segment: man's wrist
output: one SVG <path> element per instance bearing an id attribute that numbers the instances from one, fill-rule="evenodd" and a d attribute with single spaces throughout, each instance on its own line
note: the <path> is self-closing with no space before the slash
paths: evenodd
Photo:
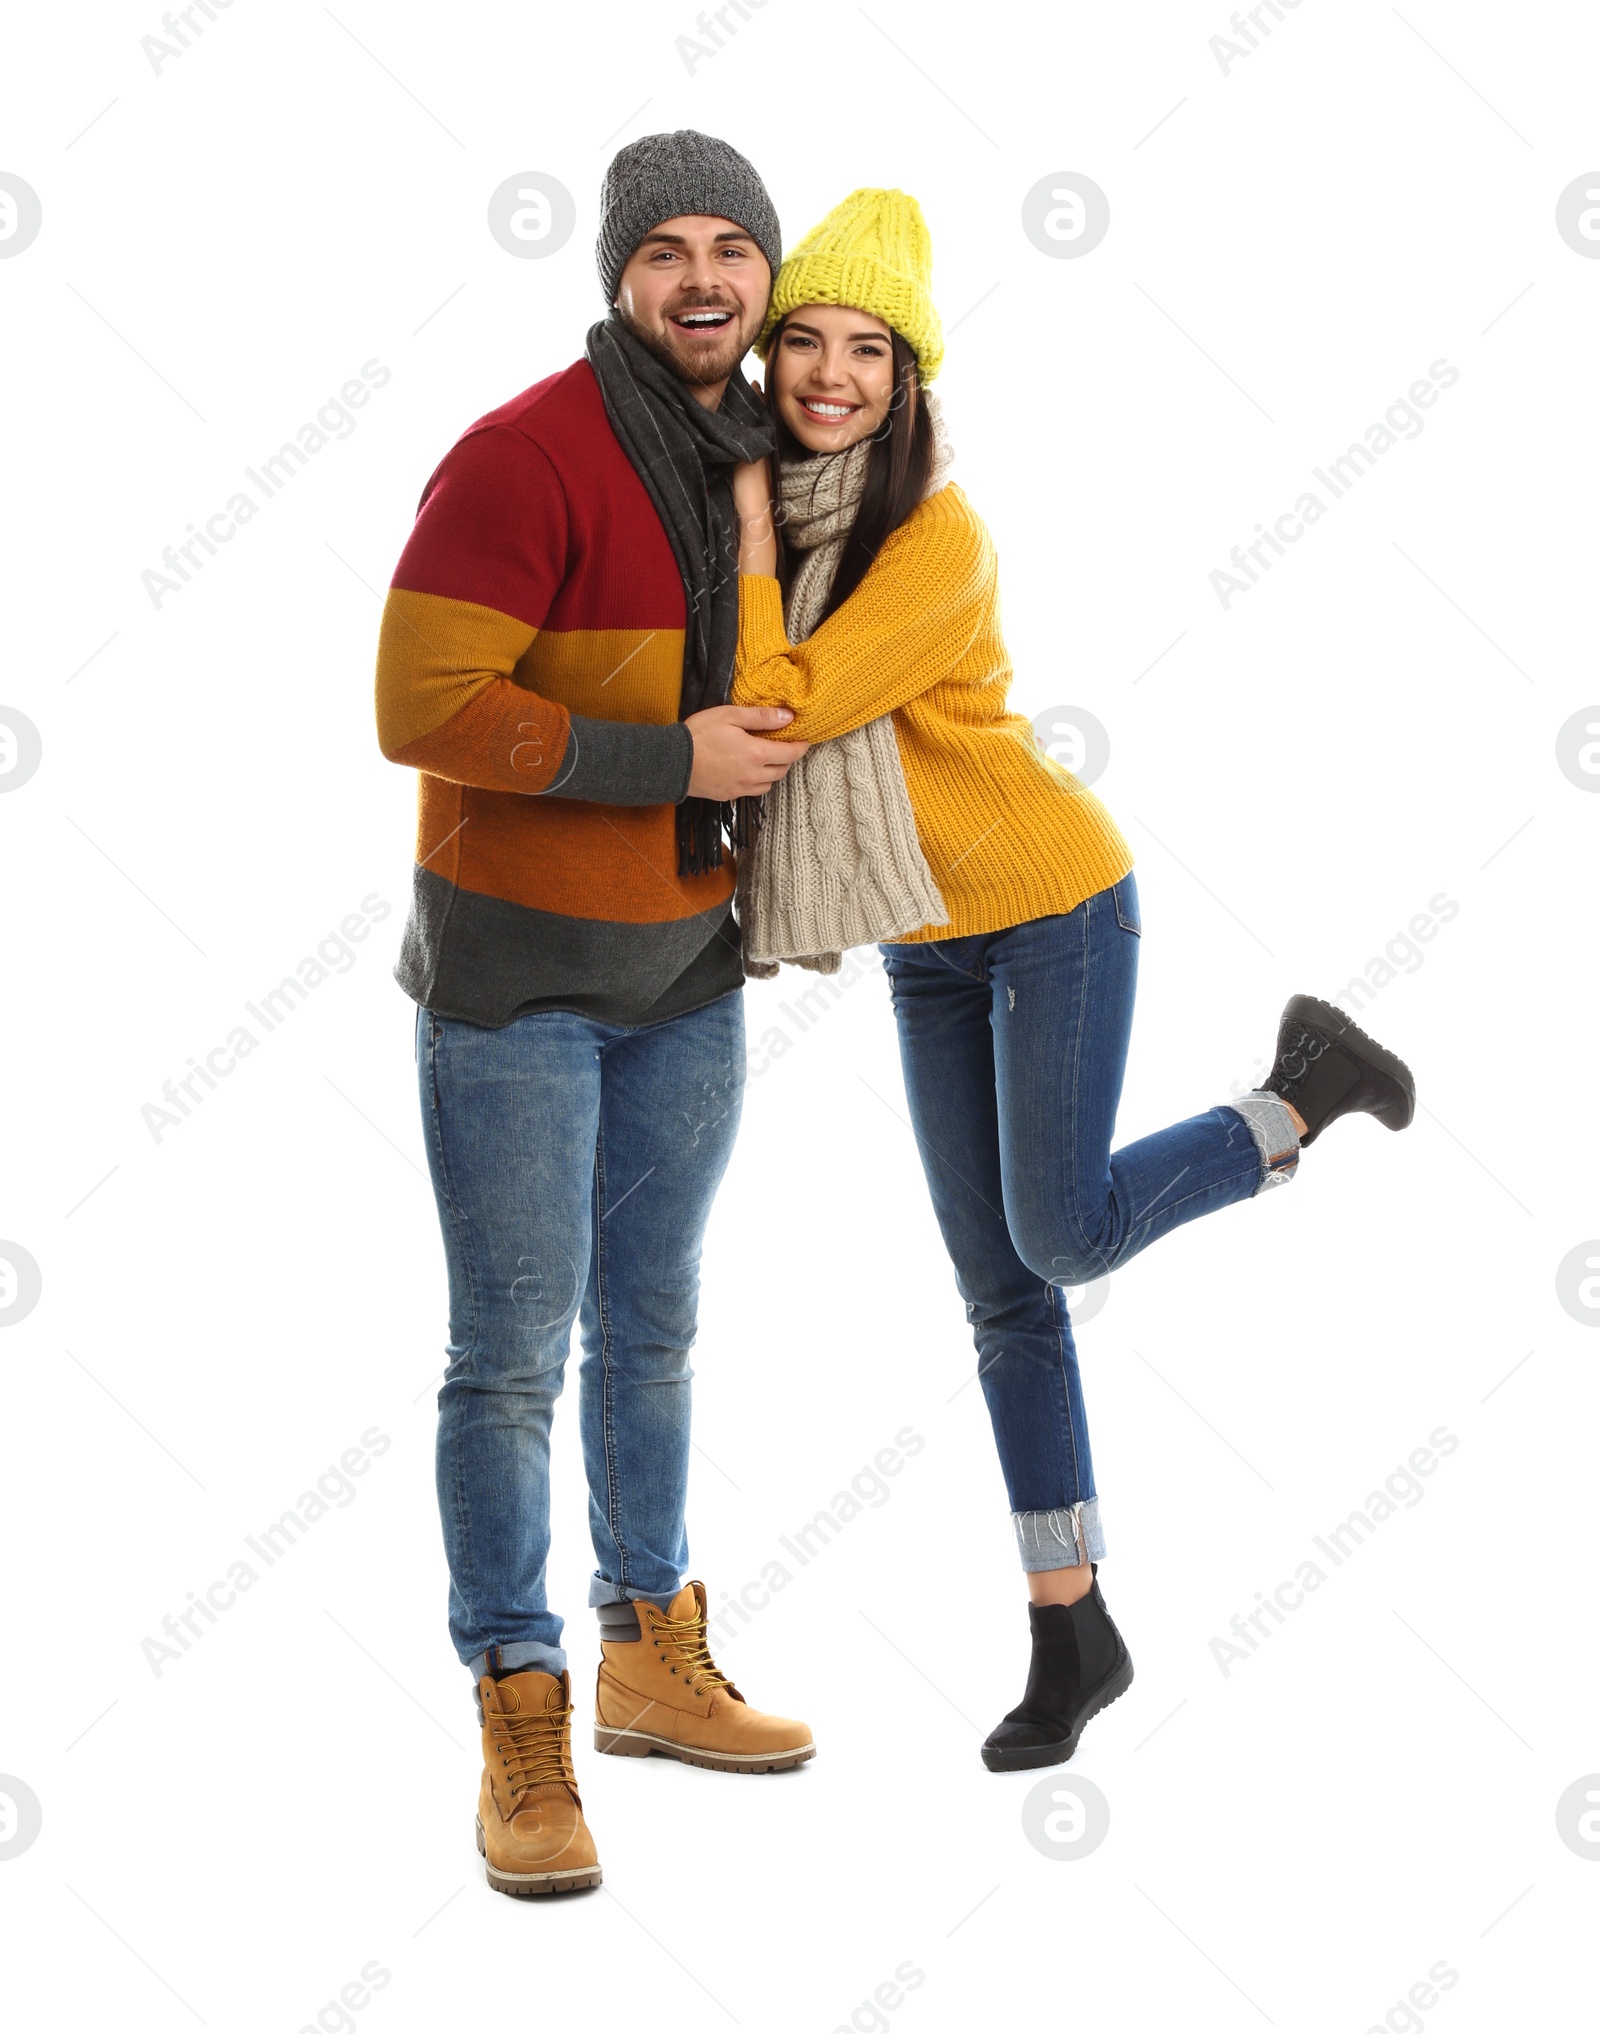
<path id="1" fill-rule="evenodd" d="M 692 736 L 684 723 L 653 724 L 605 721 L 575 714 L 570 719 L 568 744 L 549 788 L 541 795 L 628 806 L 680 803 L 686 794 L 694 757 Z"/>

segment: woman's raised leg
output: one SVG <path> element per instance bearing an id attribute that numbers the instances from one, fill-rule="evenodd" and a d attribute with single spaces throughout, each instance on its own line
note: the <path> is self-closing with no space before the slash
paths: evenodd
<path id="1" fill-rule="evenodd" d="M 1284 1101 L 1267 1092 L 1244 1095 L 1112 1150 L 1132 1022 L 1141 931 L 1137 890 L 1130 875 L 1069 913 L 1024 923 L 988 939 L 993 980 L 996 1087 L 1007 1222 L 1018 1253 L 1035 1275 L 1068 1285 L 1088 1283 L 1123 1264 L 1169 1230 L 1290 1178 L 1298 1163 L 1299 1137 Z"/>

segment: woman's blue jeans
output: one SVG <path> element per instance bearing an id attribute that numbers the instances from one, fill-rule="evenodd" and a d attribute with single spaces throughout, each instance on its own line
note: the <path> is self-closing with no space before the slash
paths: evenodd
<path id="1" fill-rule="evenodd" d="M 1101 1558 L 1104 1548 L 1078 1362 L 1064 1290 L 1098 1280 L 1174 1227 L 1288 1179 L 1298 1162 L 1298 1138 L 1278 1098 L 1254 1092 L 1111 1150 L 1133 1015 L 1141 931 L 1136 883 L 1130 874 L 1071 911 L 972 937 L 880 947 L 893 996 L 907 1097 L 932 1201 L 966 1306 L 1024 1568 L 1035 1572 Z"/>
<path id="2" fill-rule="evenodd" d="M 449 1360 L 438 1401 L 437 1486 L 450 1579 L 449 1626 L 460 1658 L 475 1673 L 530 1667 L 562 1673 L 561 1620 L 546 1604 L 550 1431 L 575 1319 L 581 1328 L 579 1422 L 596 1561 L 590 1604 L 644 1598 L 668 1605 L 689 1561 L 684 1519 L 690 1434 L 691 1348 L 695 1335 L 702 1234 L 737 1132 L 746 1066 L 742 991 L 701 1008 L 648 1026 L 623 1027 L 560 1011 L 532 1013 L 494 1030 L 418 1010 L 416 1047 L 424 1128 L 449 1273 Z"/>

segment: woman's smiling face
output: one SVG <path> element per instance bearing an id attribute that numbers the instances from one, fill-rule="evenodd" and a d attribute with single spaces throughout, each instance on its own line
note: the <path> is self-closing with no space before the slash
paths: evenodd
<path id="1" fill-rule="evenodd" d="M 816 304 L 801 307 L 786 317 L 768 360 L 768 394 L 790 432 L 809 451 L 829 453 L 844 450 L 878 429 L 889 414 L 895 381 L 891 328 L 882 320 L 850 307 Z"/>

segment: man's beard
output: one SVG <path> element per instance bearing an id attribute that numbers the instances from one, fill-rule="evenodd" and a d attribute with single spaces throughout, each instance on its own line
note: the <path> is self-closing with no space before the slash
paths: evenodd
<path id="1" fill-rule="evenodd" d="M 647 329 L 633 318 L 623 306 L 617 306 L 618 314 L 628 331 L 680 380 L 691 386 L 705 386 L 729 379 L 749 349 L 749 342 L 743 335 L 742 315 L 737 305 L 704 303 L 679 306 L 683 309 L 713 309 L 729 311 L 733 321 L 722 336 L 725 342 L 714 351 L 701 350 L 693 357 L 679 353 L 670 337 Z"/>

